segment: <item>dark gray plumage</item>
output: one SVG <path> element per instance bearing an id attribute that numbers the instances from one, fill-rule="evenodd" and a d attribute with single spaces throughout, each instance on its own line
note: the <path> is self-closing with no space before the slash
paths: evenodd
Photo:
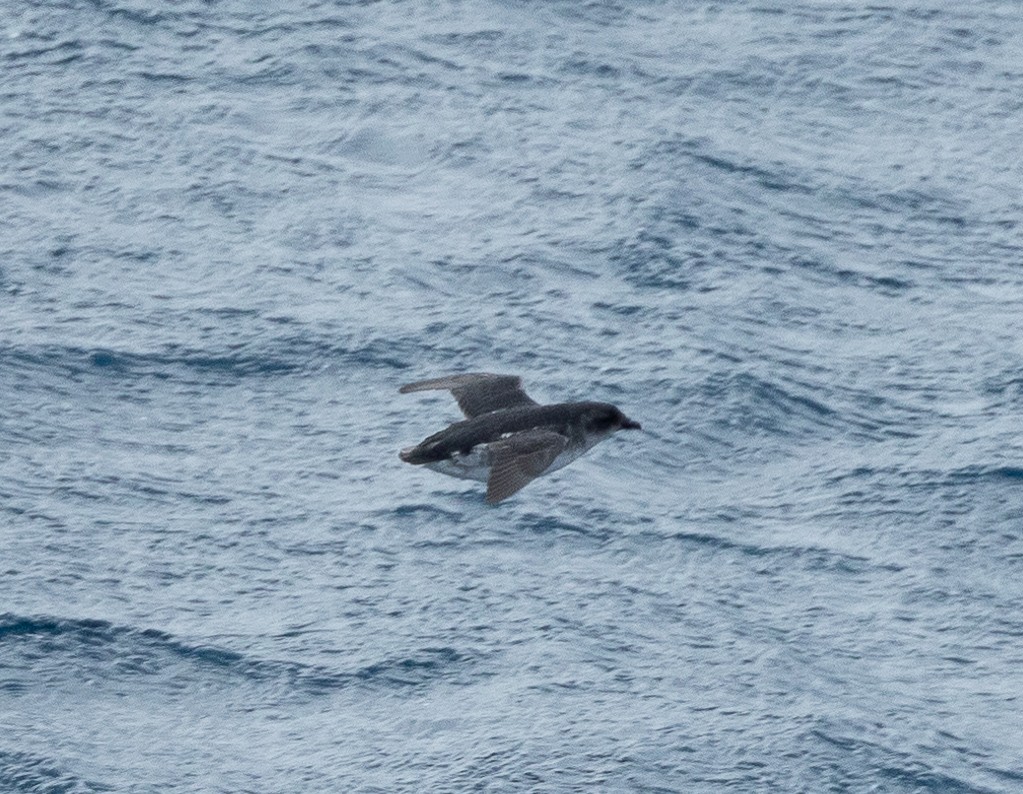
<path id="1" fill-rule="evenodd" d="M 467 418 L 400 452 L 401 460 L 414 465 L 422 465 L 450 476 L 487 482 L 487 501 L 492 504 L 511 496 L 537 477 L 567 465 L 597 443 L 621 429 L 640 429 L 640 424 L 628 418 L 614 405 L 598 402 L 577 402 L 539 405 L 524 392 L 518 376 L 483 373 L 469 373 L 446 376 L 408 384 L 399 389 L 402 394 L 428 390 L 450 390 Z"/>

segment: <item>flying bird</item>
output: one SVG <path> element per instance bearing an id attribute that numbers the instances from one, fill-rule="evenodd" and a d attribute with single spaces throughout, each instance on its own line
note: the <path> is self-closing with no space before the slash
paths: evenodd
<path id="1" fill-rule="evenodd" d="M 466 418 L 400 452 L 400 459 L 413 465 L 420 465 L 453 477 L 487 482 L 486 502 L 495 504 L 516 493 L 537 477 L 566 466 L 596 444 L 622 429 L 641 429 L 641 425 L 625 416 L 615 405 L 599 402 L 573 402 L 539 405 L 522 390 L 520 376 L 485 373 L 469 373 L 445 376 L 411 383 L 400 387 L 401 394 L 431 390 L 447 390 L 451 392 Z"/>

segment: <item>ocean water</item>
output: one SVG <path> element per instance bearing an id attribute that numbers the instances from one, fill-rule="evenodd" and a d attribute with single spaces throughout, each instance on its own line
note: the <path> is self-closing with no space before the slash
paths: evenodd
<path id="1" fill-rule="evenodd" d="M 1017 2 L 479 2 L 5 0 L 0 11 L 0 792 L 1020 792 L 1023 781 L 1023 17 Z M 396 453 L 460 416 L 446 393 L 398 395 L 403 382 L 473 369 L 517 373 L 538 401 L 608 400 L 642 423 L 494 508 L 483 504 L 483 487 L 403 465 Z"/>

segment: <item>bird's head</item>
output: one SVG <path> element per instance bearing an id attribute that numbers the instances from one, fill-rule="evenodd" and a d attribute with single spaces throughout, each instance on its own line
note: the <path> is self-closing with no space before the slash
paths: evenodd
<path id="1" fill-rule="evenodd" d="M 609 435 L 619 430 L 626 429 L 642 429 L 640 423 L 630 419 L 619 409 L 613 405 L 602 403 L 594 403 L 584 418 L 584 425 L 587 432 L 602 435 Z"/>

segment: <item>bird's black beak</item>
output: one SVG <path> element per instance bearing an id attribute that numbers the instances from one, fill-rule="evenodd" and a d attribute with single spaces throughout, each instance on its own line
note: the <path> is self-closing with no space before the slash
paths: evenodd
<path id="1" fill-rule="evenodd" d="M 625 417 L 621 424 L 621 429 L 634 429 L 641 430 L 642 428 L 640 423 Z"/>

